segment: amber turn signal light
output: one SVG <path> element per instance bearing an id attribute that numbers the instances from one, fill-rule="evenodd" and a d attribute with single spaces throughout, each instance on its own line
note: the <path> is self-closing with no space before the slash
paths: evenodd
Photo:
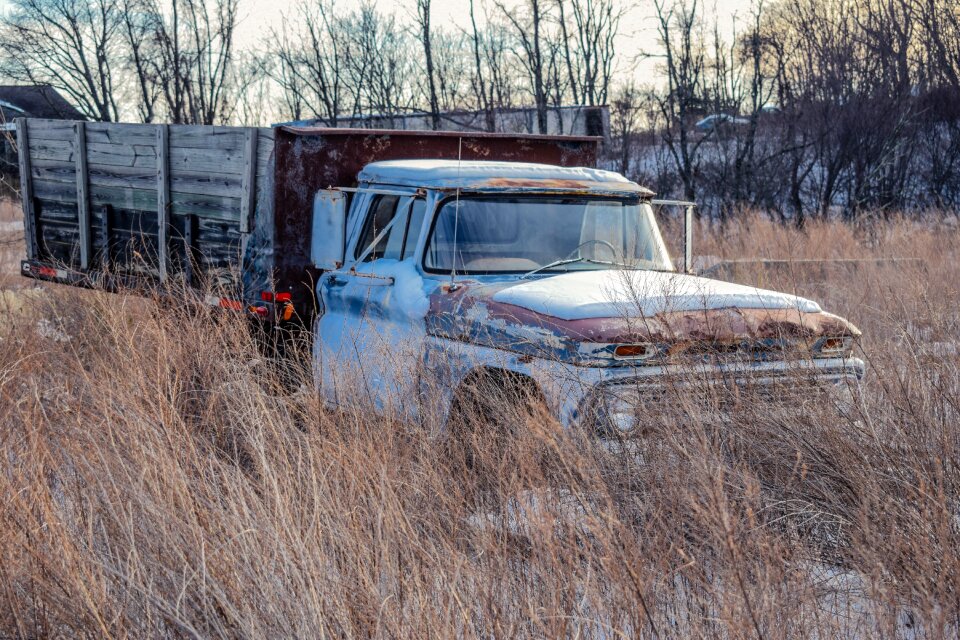
<path id="1" fill-rule="evenodd" d="M 616 358 L 629 359 L 643 359 L 648 358 L 654 355 L 656 350 L 653 345 L 645 343 L 636 344 L 620 345 L 614 349 L 614 354 Z"/>

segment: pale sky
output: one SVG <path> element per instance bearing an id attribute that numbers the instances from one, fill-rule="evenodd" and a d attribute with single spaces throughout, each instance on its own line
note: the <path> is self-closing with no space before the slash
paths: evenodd
<path id="1" fill-rule="evenodd" d="M 639 74 L 655 74 L 656 63 L 648 61 L 635 66 L 633 62 L 643 53 L 656 52 L 652 43 L 656 36 L 656 28 L 653 19 L 653 0 L 621 0 L 629 10 L 621 23 L 618 55 L 620 72 Z M 305 0 L 240 0 L 244 3 L 241 10 L 242 21 L 238 31 L 238 42 L 245 46 L 259 46 L 270 27 L 280 26 L 283 14 L 295 15 L 297 6 Z M 749 15 L 752 0 L 701 0 L 701 14 L 710 16 L 715 12 L 719 19 L 722 31 L 732 32 L 733 23 L 736 18 L 742 23 Z M 435 26 L 469 28 L 469 0 L 433 0 L 433 22 Z M 401 22 L 410 23 L 416 11 L 416 0 L 371 0 L 382 11 L 395 14 Z M 360 0 L 334 0 L 335 5 L 349 11 L 361 5 Z M 483 21 L 483 5 L 493 5 L 489 0 L 475 0 L 478 23 Z M 511 0 L 505 0 L 504 4 L 511 6 Z M 637 78 L 643 84 L 644 78 Z"/>

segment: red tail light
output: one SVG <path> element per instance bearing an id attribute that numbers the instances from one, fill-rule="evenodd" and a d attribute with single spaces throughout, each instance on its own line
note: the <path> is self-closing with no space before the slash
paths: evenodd
<path id="1" fill-rule="evenodd" d="M 275 294 L 275 299 L 277 303 L 290 302 L 291 300 L 291 293 L 287 292 L 283 292 Z"/>
<path id="2" fill-rule="evenodd" d="M 219 306 L 223 308 L 240 311 L 244 309 L 244 305 L 241 301 L 233 300 L 226 298 L 220 298 L 219 302 Z"/>

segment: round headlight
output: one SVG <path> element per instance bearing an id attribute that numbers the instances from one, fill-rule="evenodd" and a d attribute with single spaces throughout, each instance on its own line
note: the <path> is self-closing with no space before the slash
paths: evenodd
<path id="1" fill-rule="evenodd" d="M 815 346 L 814 349 L 817 354 L 825 356 L 845 356 L 851 353 L 853 346 L 853 337 L 845 336 L 847 337 L 825 337 L 820 339 Z"/>

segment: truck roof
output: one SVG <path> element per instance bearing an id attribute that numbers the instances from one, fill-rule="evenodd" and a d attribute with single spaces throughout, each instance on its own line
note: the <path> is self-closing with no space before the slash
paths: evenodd
<path id="1" fill-rule="evenodd" d="M 567 167 L 534 163 L 490 161 L 424 160 L 393 160 L 369 163 L 358 175 L 359 182 L 437 189 L 460 189 L 470 191 L 529 191 L 616 194 L 638 195 L 642 197 L 654 196 L 653 192 L 614 172 L 584 167 Z"/>

